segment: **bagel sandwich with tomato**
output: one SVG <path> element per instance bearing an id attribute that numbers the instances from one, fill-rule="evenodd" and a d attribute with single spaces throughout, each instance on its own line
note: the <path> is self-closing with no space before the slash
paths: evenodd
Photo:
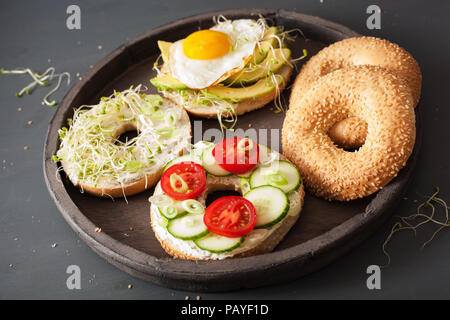
<path id="1" fill-rule="evenodd" d="M 216 144 L 203 141 L 196 143 L 190 153 L 182 155 L 167 164 L 160 181 L 156 186 L 153 196 L 149 198 L 151 225 L 157 238 L 166 252 L 175 258 L 197 260 L 217 260 L 254 255 L 272 251 L 284 237 L 297 220 L 300 214 L 304 199 L 304 188 L 298 169 L 279 153 L 248 138 L 233 137 Z M 211 192 L 229 190 L 238 192 L 241 196 L 226 196 L 218 199 L 207 205 L 206 199 Z"/>

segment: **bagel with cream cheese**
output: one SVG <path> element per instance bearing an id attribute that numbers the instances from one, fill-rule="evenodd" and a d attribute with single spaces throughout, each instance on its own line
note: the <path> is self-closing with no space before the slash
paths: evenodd
<path id="1" fill-rule="evenodd" d="M 184 110 L 158 95 L 148 95 L 140 93 L 140 86 L 120 92 L 115 92 L 112 96 L 102 98 L 98 105 L 88 106 L 82 106 L 75 110 L 73 118 L 69 122 L 69 127 L 60 129 L 60 146 L 53 160 L 60 161 L 61 165 L 71 182 L 82 190 L 97 196 L 112 197 L 124 197 L 139 193 L 153 186 L 159 180 L 163 167 L 167 162 L 181 154 L 186 147 L 190 144 L 191 132 L 189 117 Z M 128 131 L 137 131 L 137 137 L 124 141 L 119 141 L 119 136 Z"/>
<path id="2" fill-rule="evenodd" d="M 216 260 L 260 254 L 273 250 L 299 218 L 303 203 L 304 190 L 298 170 L 280 154 L 259 144 L 259 157 L 257 163 L 250 171 L 239 174 L 234 174 L 224 169 L 217 160 L 217 145 L 202 141 L 195 144 L 190 154 L 186 154 L 170 162 L 166 167 L 161 180 L 156 186 L 154 194 L 150 199 L 150 211 L 151 225 L 157 238 L 166 252 L 175 258 L 197 260 Z M 172 182 L 174 189 L 181 179 L 187 181 L 191 178 L 181 175 L 190 167 L 203 168 L 205 173 L 204 188 L 197 194 L 200 189 L 188 187 L 183 191 L 188 195 L 191 190 L 193 197 L 182 200 L 174 199 L 173 189 L 167 185 Z M 231 190 L 239 192 L 243 197 L 231 196 L 218 199 L 205 208 L 207 195 L 218 190 Z M 248 213 L 234 210 L 249 210 L 253 206 L 257 217 L 250 228 Z M 203 178 L 199 175 L 195 180 L 200 184 Z M 234 201 L 241 201 L 236 206 Z"/>

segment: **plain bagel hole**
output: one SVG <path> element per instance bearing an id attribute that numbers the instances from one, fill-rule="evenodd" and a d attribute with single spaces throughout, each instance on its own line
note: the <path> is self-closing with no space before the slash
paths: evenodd
<path id="1" fill-rule="evenodd" d="M 218 191 L 214 191 L 208 194 L 207 198 L 206 199 L 206 207 L 208 206 L 214 201 L 220 198 L 228 196 L 242 196 L 242 194 L 236 191 L 232 190 L 222 190 Z"/>
<path id="2" fill-rule="evenodd" d="M 351 117 L 337 122 L 328 130 L 328 135 L 337 147 L 349 152 L 353 152 L 358 151 L 361 146 L 365 143 L 367 132 L 367 123 L 360 118 L 356 117 Z"/>
<path id="3" fill-rule="evenodd" d="M 131 123 L 128 123 L 121 126 L 121 127 L 117 129 L 114 135 L 116 137 L 115 140 L 115 144 L 127 143 L 127 141 L 129 141 L 139 135 L 139 131 L 135 125 Z"/>

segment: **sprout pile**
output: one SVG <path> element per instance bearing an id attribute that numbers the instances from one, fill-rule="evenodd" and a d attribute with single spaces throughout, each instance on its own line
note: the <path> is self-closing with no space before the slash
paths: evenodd
<path id="1" fill-rule="evenodd" d="M 181 110 L 166 102 L 158 95 L 148 95 L 141 93 L 141 86 L 120 92 L 115 92 L 111 96 L 101 98 L 99 104 L 92 106 L 82 106 L 74 111 L 73 119 L 68 119 L 69 128 L 64 127 L 59 130 L 60 140 L 60 148 L 53 158 L 55 162 L 60 161 L 64 169 L 73 183 L 86 182 L 95 187 L 105 187 L 118 184 L 123 187 L 125 183 L 137 179 L 154 170 L 153 166 L 157 164 L 162 165 L 167 161 L 167 156 L 176 151 L 175 147 L 183 136 L 176 126 L 181 115 Z M 135 129 L 139 134 L 131 139 L 124 141 L 118 140 L 121 133 Z"/>

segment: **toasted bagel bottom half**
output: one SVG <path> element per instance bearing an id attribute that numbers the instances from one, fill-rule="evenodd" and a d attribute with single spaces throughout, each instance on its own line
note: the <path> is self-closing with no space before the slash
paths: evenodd
<path id="1" fill-rule="evenodd" d="M 263 107 L 278 97 L 282 93 L 289 81 L 294 67 L 287 65 L 282 67 L 279 73 L 284 79 L 277 89 L 279 90 L 274 90 L 263 96 L 257 98 L 245 100 L 234 104 L 234 113 L 239 116 L 251 111 L 259 109 Z M 168 94 L 163 92 L 164 96 L 176 104 L 184 108 L 188 113 L 198 117 L 209 118 L 217 118 L 218 114 L 221 111 L 216 107 L 190 104 L 183 101 L 183 99 L 177 94 Z M 226 114 L 222 114 L 222 116 L 229 116 Z"/>

